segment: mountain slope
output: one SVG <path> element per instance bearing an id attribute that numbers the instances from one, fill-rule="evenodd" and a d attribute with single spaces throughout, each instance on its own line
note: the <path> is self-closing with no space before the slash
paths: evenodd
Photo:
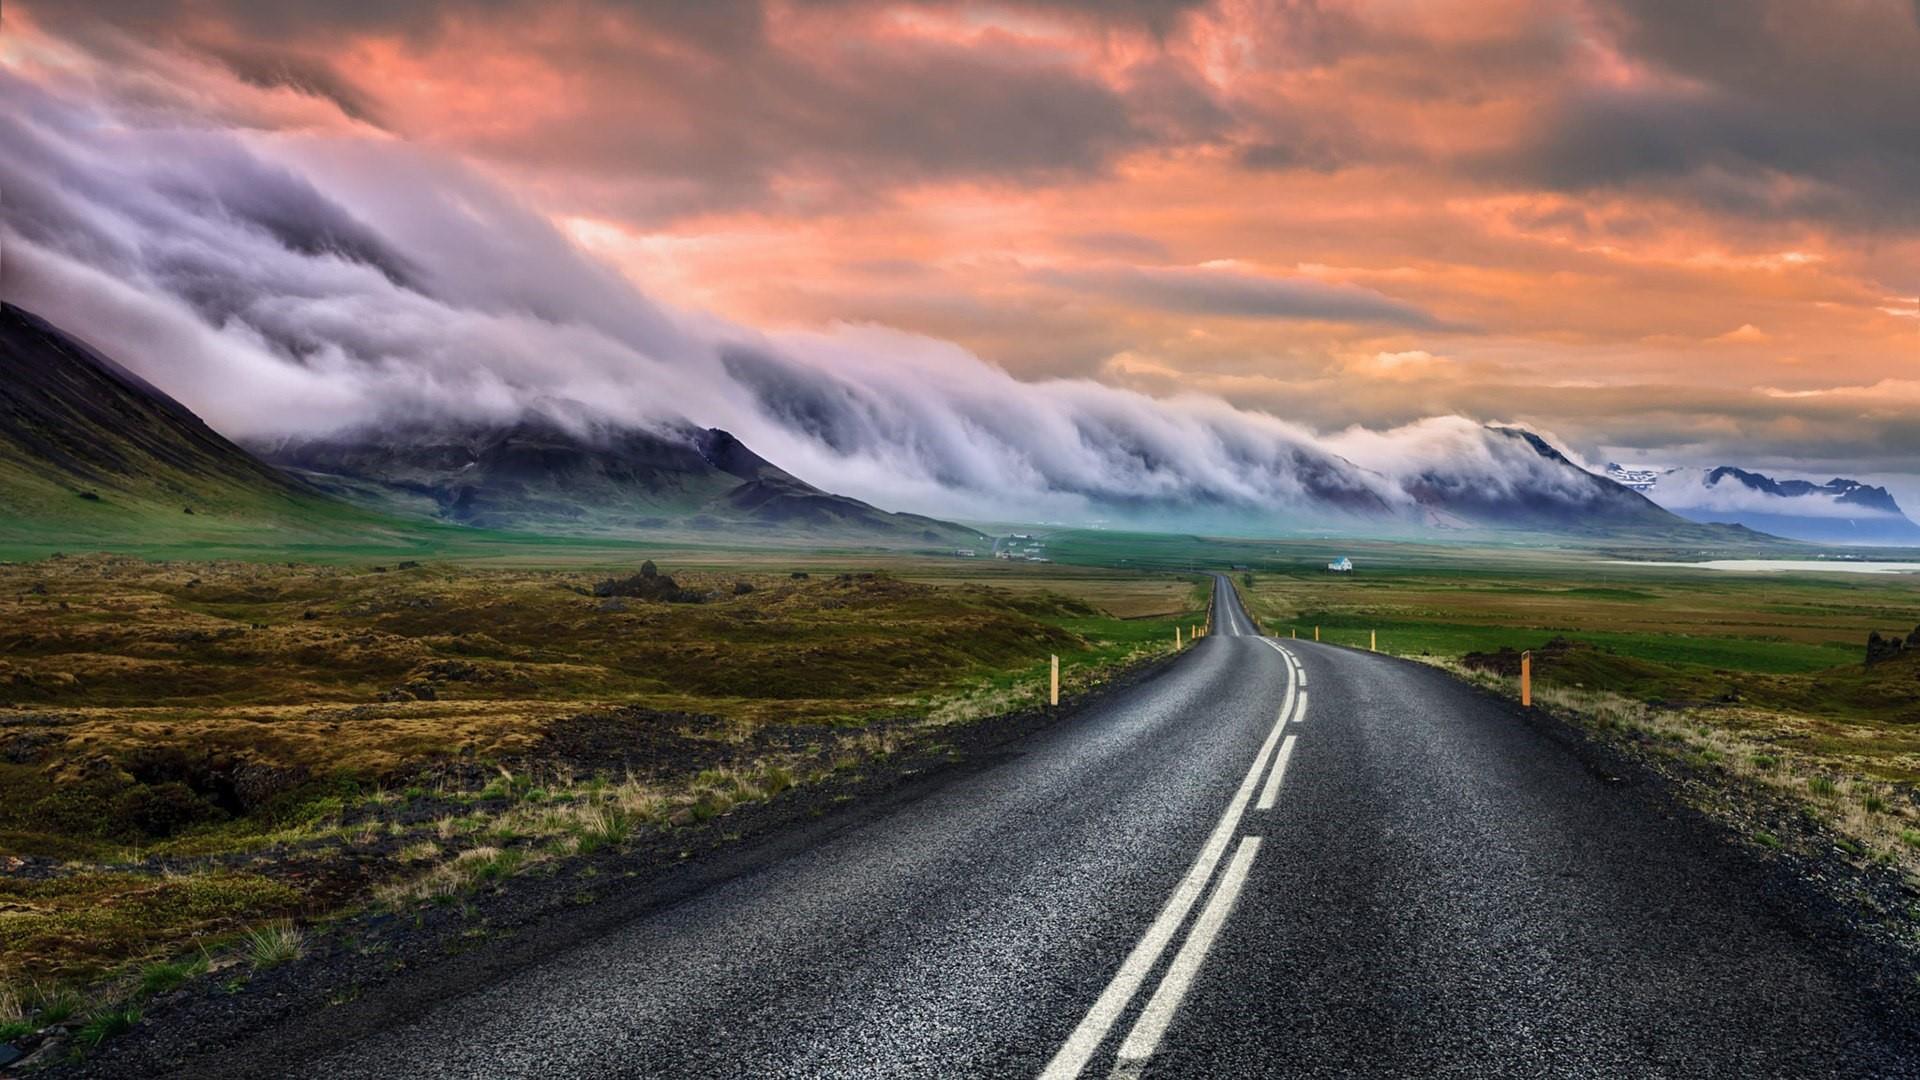
<path id="1" fill-rule="evenodd" d="M 981 538 L 973 529 L 917 515 L 888 513 L 858 500 L 820 490 L 777 468 L 726 432 L 687 425 L 656 432 L 566 421 L 551 413 L 532 413 L 513 424 L 427 424 L 352 431 L 318 439 L 290 440 L 262 449 L 263 455 L 323 490 L 464 525 L 605 535 L 668 528 L 720 531 L 746 529 L 850 540 L 971 545 Z"/>
<path id="2" fill-rule="evenodd" d="M 1641 533 L 1691 534 L 1701 530 L 1622 485 L 1581 468 L 1536 433 L 1520 429 L 1489 426 L 1489 449 L 1506 467 L 1489 472 L 1430 468 L 1401 480 L 1408 493 L 1426 510 L 1477 526 L 1516 531 L 1586 534 Z"/>
<path id="3" fill-rule="evenodd" d="M 388 523 L 331 499 L 263 463 L 214 431 L 189 410 L 136 375 L 38 317 L 10 304 L 0 304 L 0 509 L 0 543 L 38 545 L 185 543 L 230 541 L 299 542 L 332 536 L 377 543 L 389 535 Z"/>

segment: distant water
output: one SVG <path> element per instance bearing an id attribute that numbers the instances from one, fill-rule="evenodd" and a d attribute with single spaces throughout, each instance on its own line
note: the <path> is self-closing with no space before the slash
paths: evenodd
<path id="1" fill-rule="evenodd" d="M 1839 560 L 1790 560 L 1735 559 L 1689 562 L 1611 560 L 1612 564 L 1653 567 L 1677 567 L 1742 572 L 1831 572 L 1877 574 L 1897 574 L 1920 573 L 1920 562 L 1886 562 Z"/>

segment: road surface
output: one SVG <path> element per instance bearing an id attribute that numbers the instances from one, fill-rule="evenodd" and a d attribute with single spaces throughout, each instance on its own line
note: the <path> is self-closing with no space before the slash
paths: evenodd
<path id="1" fill-rule="evenodd" d="M 1760 866 L 1639 785 L 1614 783 L 1506 706 L 1422 666 L 1326 645 L 1261 638 L 1223 579 L 1216 581 L 1216 629 L 1160 674 L 1014 746 L 1005 760 L 938 785 L 923 797 L 563 952 L 491 986 L 429 1007 L 287 1070 L 316 1077 L 1292 1076 L 1894 1076 L 1920 1073 L 1912 1018 L 1888 1010 L 1848 965 L 1838 933 L 1772 888 Z"/>

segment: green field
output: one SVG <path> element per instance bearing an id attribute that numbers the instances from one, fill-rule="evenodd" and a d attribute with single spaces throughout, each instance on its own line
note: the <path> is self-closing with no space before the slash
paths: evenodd
<path id="1" fill-rule="evenodd" d="M 1063 532 L 1050 538 L 1050 551 L 1063 562 L 1166 570 L 1246 568 L 1234 572 L 1237 580 L 1250 574 L 1254 585 L 1242 589 L 1251 613 L 1273 634 L 1311 636 L 1316 626 L 1327 642 L 1366 648 L 1372 631 L 1384 652 L 1445 658 L 1504 647 L 1530 648 L 1556 636 L 1576 638 L 1610 654 L 1674 668 L 1687 674 L 1803 675 L 1860 666 L 1868 633 L 1909 632 L 1920 622 L 1920 576 L 1835 573 L 1737 573 L 1680 567 L 1623 564 L 1615 554 L 1532 547 L 1495 547 L 1340 540 L 1263 542 L 1170 536 L 1145 538 L 1117 533 Z M 1357 570 L 1351 575 L 1328 572 L 1327 562 L 1342 555 L 1353 557 Z"/>

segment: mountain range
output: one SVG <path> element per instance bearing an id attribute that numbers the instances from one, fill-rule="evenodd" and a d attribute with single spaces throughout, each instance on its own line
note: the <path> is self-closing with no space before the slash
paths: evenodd
<path id="1" fill-rule="evenodd" d="M 1715 524 L 1736 524 L 1777 536 L 1814 543 L 1897 546 L 1920 545 L 1920 525 L 1908 518 L 1888 489 L 1841 477 L 1819 482 L 1800 479 L 1779 479 L 1742 468 L 1724 465 L 1711 469 L 1632 469 L 1609 463 L 1607 475 L 1642 492 L 1655 502 L 1691 521 Z"/>
<path id="2" fill-rule="evenodd" d="M 27 311 L 0 306 L 0 503 L 8 509 L 0 540 L 68 544 L 146 543 L 159 534 L 187 543 L 252 534 L 298 543 L 345 536 L 364 544 L 426 525 L 552 535 L 623 537 L 662 534 L 732 540 L 755 537 L 914 547 L 971 547 L 985 538 L 973 528 L 915 514 L 889 512 L 805 482 L 765 459 L 726 431 L 685 423 L 644 430 L 581 419 L 584 413 L 558 402 L 506 422 L 422 422 L 347 430 L 316 438 L 287 438 L 243 448 L 219 434 L 156 386 Z M 1385 533 L 1440 528 L 1578 536 L 1751 543 L 1753 533 L 1691 523 L 1613 481 L 1586 471 L 1533 432 L 1495 426 L 1482 432 L 1490 452 L 1518 463 L 1499 484 L 1465 468 L 1430 465 L 1390 480 L 1336 455 L 1302 450 L 1283 460 L 1301 490 L 1300 506 L 1250 508 L 1144 499 L 1111 507 L 1118 514 L 1206 523 L 1239 512 L 1267 522 L 1334 522 Z M 1870 502 L 1874 488 L 1842 496 Z"/>
<path id="3" fill-rule="evenodd" d="M 536 417 L 512 424 L 399 428 L 280 443 L 269 451 L 272 463 L 227 439 L 153 384 L 47 322 L 11 304 L 0 304 L 0 509 L 0 541 L 68 546 L 172 543 L 192 548 L 225 540 L 296 544 L 351 542 L 360 545 L 417 538 L 417 522 L 575 535 L 616 534 L 666 529 L 924 546 L 977 542 L 976 530 L 916 515 L 892 514 L 806 484 L 761 458 L 724 431 L 688 427 L 665 433 L 571 429 Z"/>
<path id="4" fill-rule="evenodd" d="M 609 534 L 680 527 L 705 531 L 740 530 L 895 540 L 913 544 L 970 545 L 985 538 L 975 530 L 925 516 L 884 512 L 862 501 L 815 488 L 764 459 L 725 430 L 680 426 L 661 432 L 593 425 L 570 425 L 561 417 L 533 414 L 508 424 L 422 424 L 344 432 L 319 439 L 288 440 L 258 448 L 264 458 L 324 491 L 403 512 L 413 511 L 463 525 L 511 530 Z"/>

